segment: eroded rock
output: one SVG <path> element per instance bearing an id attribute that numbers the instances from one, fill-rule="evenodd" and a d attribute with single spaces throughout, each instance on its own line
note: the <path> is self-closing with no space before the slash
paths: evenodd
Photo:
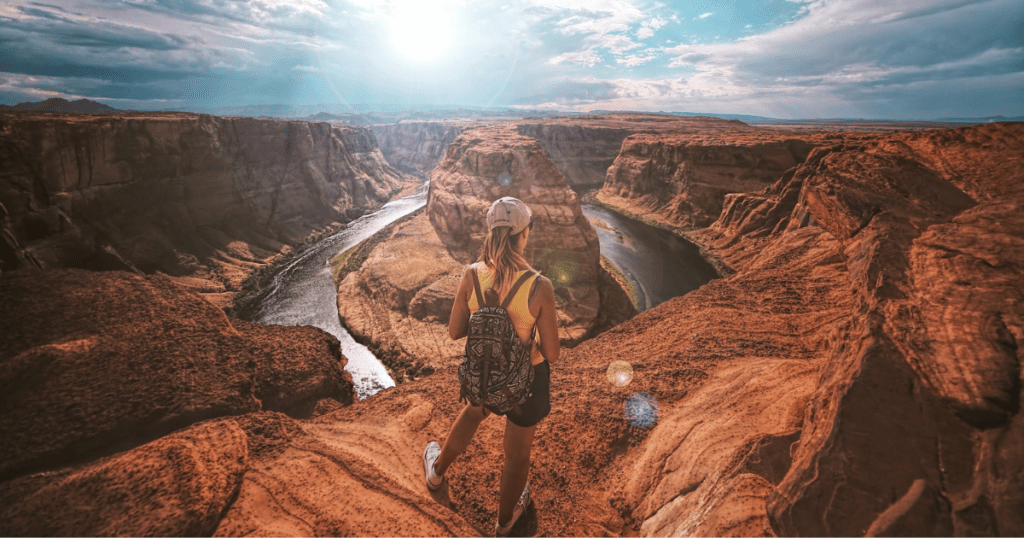
<path id="1" fill-rule="evenodd" d="M 97 269 L 126 269 L 185 278 L 180 283 L 208 293 L 235 291 L 249 271 L 334 221 L 348 221 L 382 204 L 413 181 L 386 163 L 368 129 L 299 121 L 219 117 L 178 113 L 156 114 L 126 113 L 102 116 L 10 114 L 0 115 L 0 158 L 5 164 L 0 180 L 2 244 L 0 255 L 4 271 L 24 267 L 83 267 Z"/>
<path id="2" fill-rule="evenodd" d="M 0 386 L 5 387 L 0 403 L 0 456 L 0 477 L 8 478 L 44 469 L 56 468 L 136 446 L 205 419 L 268 408 L 307 417 L 324 397 L 348 403 L 355 400 L 351 378 L 343 369 L 345 362 L 334 337 L 312 327 L 263 327 L 227 318 L 217 307 L 160 276 L 147 277 L 121 272 L 94 272 L 70 269 L 12 271 L 0 277 L 0 316 L 5 330 L 0 335 Z"/>
<path id="3" fill-rule="evenodd" d="M 198 424 L 128 451 L 85 464 L 27 476 L 0 484 L 0 533 L 11 536 L 209 536 L 216 529 L 222 515 L 239 491 L 248 458 L 246 435 L 232 419 L 222 419 Z"/>

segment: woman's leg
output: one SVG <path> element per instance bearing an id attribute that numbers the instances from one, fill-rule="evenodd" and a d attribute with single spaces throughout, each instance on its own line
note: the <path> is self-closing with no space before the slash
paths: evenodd
<path id="1" fill-rule="evenodd" d="M 438 475 L 443 475 L 451 463 L 466 450 L 482 420 L 487 416 L 483 407 L 475 407 L 467 404 L 453 424 L 440 454 L 434 464 L 434 472 Z"/>
<path id="2" fill-rule="evenodd" d="M 511 520 L 515 506 L 523 491 L 529 476 L 531 451 L 535 433 L 536 425 L 525 428 L 517 425 L 506 419 L 506 424 L 504 436 L 504 464 L 501 477 L 498 519 L 498 524 L 504 526 Z"/>

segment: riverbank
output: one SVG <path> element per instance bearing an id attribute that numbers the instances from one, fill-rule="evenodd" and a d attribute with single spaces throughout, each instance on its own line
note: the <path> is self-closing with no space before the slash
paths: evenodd
<path id="1" fill-rule="evenodd" d="M 601 207 L 630 219 L 635 220 L 649 226 L 667 231 L 699 248 L 701 257 L 714 267 L 720 277 L 725 278 L 735 274 L 736 270 L 730 266 L 727 262 L 708 247 L 696 232 L 703 230 L 703 228 L 677 226 L 661 221 L 652 219 L 640 214 L 631 212 L 619 206 L 606 202 L 598 197 L 599 188 L 589 188 L 579 193 L 581 204 L 587 204 Z"/>

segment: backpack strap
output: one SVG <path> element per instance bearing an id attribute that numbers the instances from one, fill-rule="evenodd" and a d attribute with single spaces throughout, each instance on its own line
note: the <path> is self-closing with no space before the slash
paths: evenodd
<path id="1" fill-rule="evenodd" d="M 528 297 L 527 304 L 529 305 L 532 301 L 538 290 L 539 286 L 539 274 L 538 278 L 534 280 Z"/>
<path id="2" fill-rule="evenodd" d="M 531 271 L 525 271 L 514 284 L 502 303 L 501 307 L 506 310 L 521 286 L 535 273 Z"/>
<path id="3" fill-rule="evenodd" d="M 478 278 L 476 269 L 471 266 L 470 271 L 472 275 L 475 291 L 478 301 L 478 307 L 482 307 L 485 306 L 484 298 L 481 289 L 480 283 Z"/>

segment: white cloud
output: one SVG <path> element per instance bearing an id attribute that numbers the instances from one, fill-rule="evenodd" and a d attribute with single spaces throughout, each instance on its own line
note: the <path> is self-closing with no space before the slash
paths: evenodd
<path id="1" fill-rule="evenodd" d="M 693 20 L 701 20 L 706 19 L 715 14 L 712 12 L 706 12 L 699 15 Z"/>
<path id="2" fill-rule="evenodd" d="M 632 67 L 650 62 L 656 56 L 652 55 L 630 55 L 623 58 L 617 58 L 616 63 L 630 67 Z"/>
<path id="3" fill-rule="evenodd" d="M 639 39 L 645 39 L 654 35 L 655 31 L 667 24 L 665 20 L 660 18 L 655 17 L 642 23 L 641 28 L 637 30 L 636 34 Z"/>
<path id="4" fill-rule="evenodd" d="M 558 65 L 564 63 L 571 63 L 591 67 L 595 65 L 600 61 L 600 57 L 591 49 L 587 49 L 582 51 L 569 52 L 558 55 L 549 59 L 548 63 L 552 65 Z"/>

